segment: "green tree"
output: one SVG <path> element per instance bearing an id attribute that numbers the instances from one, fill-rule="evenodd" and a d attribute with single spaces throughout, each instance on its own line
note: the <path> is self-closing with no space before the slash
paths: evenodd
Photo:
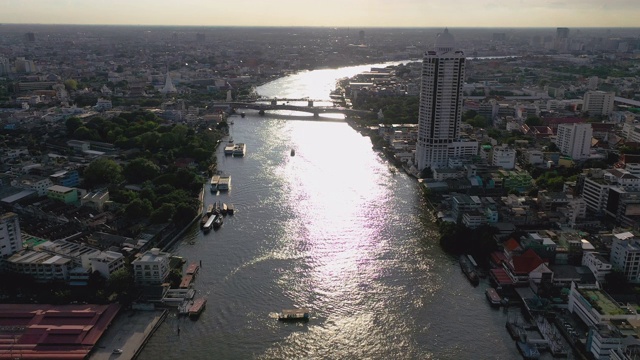
<path id="1" fill-rule="evenodd" d="M 541 126 L 543 125 L 542 121 L 539 117 L 535 116 L 530 116 L 525 120 L 525 124 L 531 127 L 532 126 Z"/>
<path id="2" fill-rule="evenodd" d="M 130 294 L 132 294 L 134 290 L 134 278 L 129 268 L 125 266 L 113 272 L 110 276 L 107 282 L 107 292 L 111 294 L 111 293 L 115 293 L 120 298 L 128 298 Z"/>
<path id="3" fill-rule="evenodd" d="M 165 203 L 155 210 L 153 210 L 150 216 L 151 223 L 165 223 L 171 221 L 175 214 L 176 208 L 174 204 L 170 203 Z"/>
<path id="4" fill-rule="evenodd" d="M 466 122 L 476 128 L 484 128 L 487 126 L 487 122 L 485 117 L 481 115 L 476 115 L 474 118 L 466 120 L 468 121 Z"/>
<path id="5" fill-rule="evenodd" d="M 71 117 L 67 119 L 65 123 L 68 135 L 72 135 L 75 131 L 83 125 L 83 122 L 77 117 Z"/>
<path id="6" fill-rule="evenodd" d="M 92 188 L 98 185 L 108 185 L 121 183 L 124 178 L 122 175 L 122 168 L 114 160 L 106 158 L 99 158 L 90 163 L 84 171 L 83 175 L 86 187 Z"/>
<path id="7" fill-rule="evenodd" d="M 192 206 L 185 203 L 181 203 L 176 206 L 176 211 L 173 220 L 175 224 L 180 225 L 187 225 L 190 221 L 194 219 L 197 214 L 197 210 Z"/>
<path id="8" fill-rule="evenodd" d="M 78 84 L 76 80 L 72 79 L 69 79 L 64 81 L 64 85 L 66 89 L 66 90 L 70 91 L 73 90 L 77 90 Z"/>
<path id="9" fill-rule="evenodd" d="M 160 173 L 160 168 L 155 164 L 151 161 L 143 158 L 136 158 L 125 165 L 123 170 L 123 174 L 126 180 L 131 183 L 143 183 L 144 181 L 151 180 L 155 179 Z"/>
<path id="10" fill-rule="evenodd" d="M 153 206 L 149 200 L 145 199 L 135 199 L 125 207 L 125 216 L 129 219 L 138 220 L 136 219 L 141 219 L 149 217 L 153 210 Z"/>

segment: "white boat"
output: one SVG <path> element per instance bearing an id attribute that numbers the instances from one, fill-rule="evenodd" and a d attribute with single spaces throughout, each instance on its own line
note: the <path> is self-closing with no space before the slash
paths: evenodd
<path id="1" fill-rule="evenodd" d="M 242 143 L 238 143 L 234 145 L 233 154 L 232 152 L 233 156 L 245 156 L 246 152 L 246 144 Z"/>
<path id="2" fill-rule="evenodd" d="M 216 192 L 218 189 L 218 185 L 220 178 L 220 176 L 218 175 L 213 175 L 211 178 L 210 182 L 211 192 Z"/>
<path id="3" fill-rule="evenodd" d="M 212 215 L 208 217 L 207 221 L 202 227 L 202 228 L 205 233 L 210 231 L 213 227 L 214 222 L 215 218 L 215 215 Z"/>
<path id="4" fill-rule="evenodd" d="M 278 320 L 283 321 L 308 321 L 310 317 L 310 313 L 309 309 L 303 308 L 298 308 L 296 309 L 285 309 L 281 311 L 278 315 Z"/>
<path id="5" fill-rule="evenodd" d="M 231 176 L 229 175 L 225 176 L 220 176 L 217 189 L 221 191 L 226 191 L 230 189 L 231 185 Z"/>
<path id="6" fill-rule="evenodd" d="M 229 138 L 229 139 L 224 149 L 224 154 L 227 155 L 232 155 L 235 148 L 233 138 Z"/>

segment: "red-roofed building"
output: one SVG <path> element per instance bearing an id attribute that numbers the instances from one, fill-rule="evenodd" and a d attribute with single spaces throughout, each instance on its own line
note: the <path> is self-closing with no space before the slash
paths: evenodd
<path id="1" fill-rule="evenodd" d="M 490 270 L 490 275 L 492 280 L 500 287 L 510 286 L 514 284 L 511 278 L 506 271 L 502 268 L 495 268 Z"/>
<path id="2" fill-rule="evenodd" d="M 120 305 L 116 304 L 106 305 L 67 305 L 61 306 L 34 304 L 0 304 L 0 358 L 41 359 L 86 359 L 89 353 L 114 319 L 120 309 Z"/>
<path id="3" fill-rule="evenodd" d="M 555 131 L 560 124 L 566 124 L 585 123 L 587 119 L 577 117 L 557 118 L 553 117 L 555 118 L 542 118 L 541 120 L 544 125 L 549 127 L 550 128 Z"/>
<path id="4" fill-rule="evenodd" d="M 512 280 L 515 286 L 526 286 L 529 282 L 529 274 L 539 266 L 545 262 L 534 250 L 530 249 L 519 255 L 515 255 L 511 257 L 511 259 L 503 264 L 504 269 Z"/>
<path id="5" fill-rule="evenodd" d="M 505 242 L 503 246 L 504 246 L 505 252 L 508 254 L 517 253 L 521 253 L 522 249 L 522 248 L 519 243 L 515 239 L 511 238 Z"/>

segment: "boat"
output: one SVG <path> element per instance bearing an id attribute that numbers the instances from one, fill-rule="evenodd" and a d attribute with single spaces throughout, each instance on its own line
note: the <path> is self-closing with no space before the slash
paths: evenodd
<path id="1" fill-rule="evenodd" d="M 310 317 L 309 309 L 303 308 L 298 308 L 296 309 L 283 309 L 278 315 L 278 320 L 283 321 L 293 322 L 298 321 L 308 321 Z"/>
<path id="2" fill-rule="evenodd" d="M 205 225 L 209 219 L 209 216 L 210 215 L 206 214 L 202 217 L 201 224 L 201 228 L 204 228 L 205 226 Z"/>
<path id="3" fill-rule="evenodd" d="M 203 298 L 198 298 L 200 299 L 196 299 L 189 309 L 188 312 L 189 317 L 193 318 L 197 318 L 202 312 L 205 308 L 207 299 Z"/>
<path id="4" fill-rule="evenodd" d="M 112 354 L 122 354 L 123 352 L 123 350 L 121 349 L 114 349 L 112 352 Z"/>
<path id="5" fill-rule="evenodd" d="M 246 144 L 242 143 L 238 143 L 234 145 L 233 156 L 241 156 L 239 157 L 245 156 L 246 152 Z"/>
<path id="6" fill-rule="evenodd" d="M 209 217 L 209 218 L 203 227 L 203 231 L 206 232 L 210 231 L 212 229 L 215 218 L 215 216 L 213 215 Z"/>
<path id="7" fill-rule="evenodd" d="M 485 294 L 488 300 L 492 306 L 500 306 L 502 303 L 502 299 L 494 288 L 490 287 L 485 290 Z"/>
<path id="8" fill-rule="evenodd" d="M 540 357 L 540 353 L 536 346 L 530 343 L 521 341 L 517 341 L 516 343 L 519 351 L 525 360 L 532 360 L 539 359 Z"/>
<path id="9" fill-rule="evenodd" d="M 291 149 L 291 153 L 290 154 L 291 156 L 295 156 L 295 149 Z"/>
<path id="10" fill-rule="evenodd" d="M 213 175 L 211 178 L 210 182 L 211 192 L 215 192 L 219 189 L 218 188 L 220 177 L 219 175 Z"/>
<path id="11" fill-rule="evenodd" d="M 214 204 L 209 204 L 207 208 L 206 215 L 211 215 L 213 213 L 214 209 Z"/>
<path id="12" fill-rule="evenodd" d="M 240 115 L 241 117 L 242 118 L 243 118 L 247 115 L 243 112 L 242 111 Z"/>
<path id="13" fill-rule="evenodd" d="M 228 204 L 227 207 L 227 214 L 232 215 L 234 214 L 234 205 L 232 204 Z"/>
<path id="14" fill-rule="evenodd" d="M 187 275 L 196 275 L 200 268 L 199 264 L 195 262 L 194 262 L 190 264 L 187 269 L 186 272 Z"/>
<path id="15" fill-rule="evenodd" d="M 212 223 L 213 229 L 218 229 L 222 226 L 223 222 L 223 216 L 220 214 L 215 214 L 213 217 L 213 221 Z"/>
<path id="16" fill-rule="evenodd" d="M 476 287 L 479 283 L 479 278 L 476 272 L 475 268 L 469 259 L 466 255 L 461 255 L 459 258 L 460 265 L 463 272 L 471 283 Z"/>
<path id="17" fill-rule="evenodd" d="M 229 190 L 231 181 L 231 177 L 230 175 L 228 176 L 220 176 L 217 189 L 221 191 L 225 191 Z"/>
<path id="18" fill-rule="evenodd" d="M 220 209 L 221 214 L 226 215 L 228 212 L 228 207 L 226 203 L 222 203 Z"/>
<path id="19" fill-rule="evenodd" d="M 230 138 L 225 146 L 224 150 L 224 154 L 227 155 L 232 155 L 235 147 L 233 138 Z"/>

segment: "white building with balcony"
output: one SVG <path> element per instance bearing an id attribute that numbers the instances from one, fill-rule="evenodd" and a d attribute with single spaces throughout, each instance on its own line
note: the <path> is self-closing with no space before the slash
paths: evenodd
<path id="1" fill-rule="evenodd" d="M 169 265 L 170 253 L 162 252 L 158 248 L 154 248 L 144 253 L 141 257 L 140 257 L 132 262 L 134 273 L 135 282 L 140 285 L 147 286 L 160 285 L 164 283 L 170 269 Z"/>
<path id="2" fill-rule="evenodd" d="M 505 169 L 515 169 L 516 154 L 516 150 L 507 146 L 497 146 L 492 148 L 491 153 L 491 164 L 495 166 L 499 166 Z"/>
<path id="3" fill-rule="evenodd" d="M 92 271 L 98 271 L 104 278 L 108 279 L 112 273 L 124 267 L 125 265 L 125 259 L 123 254 L 117 252 L 109 251 L 103 251 L 99 255 L 89 258 L 90 262 Z"/>

